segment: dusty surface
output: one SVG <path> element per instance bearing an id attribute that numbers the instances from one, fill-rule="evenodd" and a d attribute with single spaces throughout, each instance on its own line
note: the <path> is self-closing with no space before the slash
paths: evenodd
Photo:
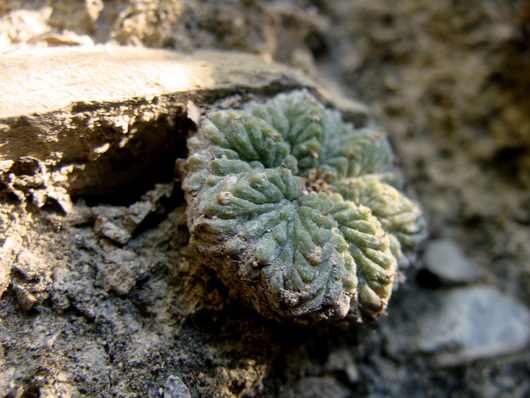
<path id="1" fill-rule="evenodd" d="M 64 186 L 71 196 L 111 193 L 128 186 L 135 186 L 136 194 L 140 194 L 156 182 L 171 179 L 175 158 L 186 156 L 185 140 L 200 117 L 200 107 L 211 107 L 213 102 L 222 100 L 221 106 L 230 106 L 251 98 L 258 98 L 284 91 L 303 88 L 311 91 L 325 102 L 339 107 L 347 119 L 358 124 L 367 122 L 367 108 L 358 102 L 331 94 L 293 68 L 273 62 L 266 62 L 257 55 L 223 51 L 198 51 L 192 55 L 165 50 L 110 46 L 48 48 L 17 51 L 5 54 L 0 62 L 2 95 L 0 99 L 0 132 L 3 137 L 1 170 L 7 172 L 2 181 L 13 190 L 30 188 L 28 179 L 23 183 L 15 176 L 29 174 L 32 167 L 38 175 L 49 173 L 47 192 L 66 210 L 70 207 Z"/>
<path id="2" fill-rule="evenodd" d="M 92 175 L 93 192 L 74 192 L 66 176 L 70 171 L 57 169 L 53 175 L 41 163 L 47 159 L 22 158 L 15 166 L 2 157 L 2 203 L 0 217 L 0 396 L 26 397 L 39 396 L 162 396 L 169 376 L 180 377 L 193 396 L 370 397 L 396 396 L 419 397 L 473 396 L 490 397 L 523 397 L 529 395 L 528 307 L 530 303 L 530 106 L 530 5 L 521 1 L 380 1 L 288 2 L 244 1 L 11 1 L 0 5 L 0 49 L 4 54 L 48 46 L 109 44 L 132 45 L 188 51 L 200 48 L 246 51 L 303 70 L 332 91 L 340 85 L 349 97 L 362 99 L 372 108 L 376 122 L 388 131 L 409 184 L 426 211 L 432 239 L 450 239 L 480 270 L 481 277 L 470 284 L 440 287 L 437 279 L 421 267 L 423 258 L 420 252 L 417 268 L 392 299 L 388 315 L 374 325 L 355 325 L 345 328 L 313 329 L 267 321 L 229 298 L 225 288 L 209 271 L 195 264 L 187 243 L 182 194 L 173 179 L 173 162 L 142 187 L 104 185 L 104 190 Z M 473 338 L 478 321 L 494 331 Z M 431 329 L 444 318 L 456 328 Z M 7 170 L 18 183 L 16 189 L 6 180 Z M 109 160 L 109 170 L 126 168 Z M 177 155 L 183 142 L 170 144 Z M 187 134 L 190 126 L 183 124 L 181 134 Z"/>

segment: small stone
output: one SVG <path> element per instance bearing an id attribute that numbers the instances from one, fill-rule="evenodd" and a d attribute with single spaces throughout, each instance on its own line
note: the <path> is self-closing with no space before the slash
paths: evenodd
<path id="1" fill-rule="evenodd" d="M 68 382 L 70 378 L 69 374 L 66 372 L 60 372 L 55 376 L 55 380 L 59 382 Z"/>
<path id="2" fill-rule="evenodd" d="M 442 366 L 452 366 L 462 364 L 476 359 L 500 356 L 512 353 L 525 347 L 530 341 L 530 310 L 523 304 L 514 298 L 502 294 L 498 289 L 488 286 L 473 286 L 475 287 L 456 288 L 446 292 L 436 294 L 435 300 L 439 300 L 436 311 L 425 316 L 421 322 L 417 336 L 417 346 L 423 352 L 435 354 L 435 362 Z"/>
<path id="3" fill-rule="evenodd" d="M 330 376 L 316 377 L 318 376 L 310 376 L 302 379 L 297 383 L 294 386 L 293 396 L 304 398 L 316 397 L 325 398 L 345 398 L 349 396 L 351 392 L 334 377 Z"/>
<path id="4" fill-rule="evenodd" d="M 4 261 L 0 260 L 0 298 L 9 285 L 11 280 L 11 269 L 8 263 Z"/>
<path id="5" fill-rule="evenodd" d="M 343 372 L 346 376 L 348 381 L 353 384 L 359 380 L 359 374 L 352 355 L 349 349 L 342 348 L 344 349 L 332 352 L 329 356 L 326 364 L 326 368 L 328 371 Z"/>
<path id="6" fill-rule="evenodd" d="M 140 201 L 131 205 L 127 210 L 127 220 L 130 225 L 130 229 L 135 230 L 138 225 L 152 212 L 155 210 L 153 204 L 148 201 Z"/>
<path id="7" fill-rule="evenodd" d="M 102 236 L 110 239 L 121 244 L 125 244 L 132 238 L 132 231 L 129 227 L 123 220 L 127 212 L 127 208 L 123 207 L 97 206 L 92 208 L 92 211 L 96 218 L 94 228 L 97 233 Z"/>
<path id="8" fill-rule="evenodd" d="M 463 284 L 476 282 L 480 278 L 481 274 L 480 270 L 477 265 L 473 262 L 465 255 L 454 241 L 445 239 L 428 242 L 424 257 L 425 266 L 426 270 L 432 274 L 438 279 L 440 283 L 448 285 L 455 284 Z"/>
<path id="9" fill-rule="evenodd" d="M 118 243 L 125 244 L 131 239 L 138 226 L 152 213 L 156 211 L 156 202 L 164 197 L 169 197 L 170 194 L 165 186 L 160 186 L 148 192 L 143 200 L 134 203 L 127 208 L 123 207 L 109 206 L 96 206 L 92 208 L 92 213 L 96 219 L 94 227 L 97 233 Z"/>
<path id="10" fill-rule="evenodd" d="M 63 313 L 64 311 L 70 307 L 70 300 L 69 300 L 67 295 L 63 293 L 56 290 L 52 293 L 51 297 L 54 309 L 59 313 Z"/>
<path id="11" fill-rule="evenodd" d="M 179 377 L 175 376 L 169 376 L 166 382 L 164 392 L 164 398 L 190 398 L 190 394 L 188 389 L 184 383 Z"/>
<path id="12" fill-rule="evenodd" d="M 12 237 L 7 237 L 3 244 L 0 248 L 0 298 L 11 282 L 11 272 L 12 264 L 17 254 L 21 249 L 22 241 L 19 235 L 15 235 Z"/>
<path id="13" fill-rule="evenodd" d="M 35 296 L 35 295 L 30 292 L 29 292 L 21 286 L 15 284 L 14 289 L 15 293 L 19 303 L 25 311 L 28 311 L 34 306 L 38 303 L 38 299 Z"/>

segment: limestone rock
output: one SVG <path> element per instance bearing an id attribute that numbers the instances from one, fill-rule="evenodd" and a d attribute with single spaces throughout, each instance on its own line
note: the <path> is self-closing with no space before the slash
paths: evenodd
<path id="1" fill-rule="evenodd" d="M 165 174 L 159 181 L 171 179 L 172 163 L 176 157 L 184 157 L 184 138 L 193 121 L 190 110 L 221 100 L 236 103 L 244 96 L 268 96 L 275 93 L 296 88 L 307 88 L 327 104 L 337 103 L 346 118 L 361 126 L 367 122 L 367 111 L 363 105 L 327 93 L 309 78 L 284 65 L 265 61 L 258 56 L 234 52 L 208 51 L 186 54 L 163 50 L 105 46 L 85 48 L 42 48 L 3 54 L 0 66 L 0 141 L 2 145 L 0 156 L 2 182 L 16 190 L 25 175 L 19 164 L 22 160 L 35 159 L 51 173 L 61 172 L 65 179 L 47 185 L 43 195 L 31 192 L 42 203 L 50 196 L 57 202 L 57 193 L 75 195 L 103 193 L 127 184 L 153 183 L 153 175 Z"/>
<path id="2" fill-rule="evenodd" d="M 190 394 L 188 389 L 184 383 L 179 377 L 175 376 L 169 376 L 166 382 L 164 393 L 164 398 L 190 398 Z"/>
<path id="3" fill-rule="evenodd" d="M 520 350 L 530 342 L 530 310 L 523 304 L 514 298 L 502 294 L 498 289 L 488 286 L 476 286 L 464 288 L 456 288 L 443 293 L 438 296 L 440 300 L 437 311 L 426 314 L 419 326 L 419 331 L 416 337 L 417 346 L 422 352 L 435 354 L 435 362 L 442 366 L 448 366 L 462 364 L 476 359 L 506 355 Z"/>
<path id="4" fill-rule="evenodd" d="M 476 282 L 480 277 L 480 270 L 477 265 L 468 258 L 465 255 L 454 241 L 445 239 L 428 242 L 425 253 L 425 268 L 439 280 L 443 284 L 459 284 Z"/>

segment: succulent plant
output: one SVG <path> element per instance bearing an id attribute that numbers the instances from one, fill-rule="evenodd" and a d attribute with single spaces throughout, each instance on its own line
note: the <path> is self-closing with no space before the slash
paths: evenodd
<path id="1" fill-rule="evenodd" d="M 423 237 L 424 225 L 419 208 L 400 191 L 401 183 L 394 171 L 392 152 L 386 136 L 370 128 L 355 129 L 351 124 L 344 123 L 339 112 L 327 109 L 306 91 L 295 91 L 289 94 L 281 94 L 264 103 L 250 102 L 242 109 L 211 112 L 202 119 L 198 133 L 188 140 L 189 156 L 184 165 L 183 187 L 188 205 L 187 214 L 191 240 L 204 264 L 214 269 L 233 295 L 265 316 L 279 320 L 291 319 L 305 323 L 351 319 L 359 322 L 376 320 L 386 308 L 398 270 L 408 265 L 407 252 L 411 252 Z"/>

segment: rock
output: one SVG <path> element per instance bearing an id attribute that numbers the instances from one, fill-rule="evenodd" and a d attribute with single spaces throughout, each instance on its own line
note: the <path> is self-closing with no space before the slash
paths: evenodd
<path id="1" fill-rule="evenodd" d="M 150 264 L 140 257 L 133 251 L 126 247 L 122 248 L 116 248 L 111 244 L 107 243 L 105 257 L 103 261 L 97 264 L 97 274 L 96 281 L 107 291 L 112 290 L 121 296 L 129 294 L 136 284 L 137 280 L 142 279 L 148 272 Z"/>
<path id="2" fill-rule="evenodd" d="M 160 202 L 171 197 L 173 188 L 172 184 L 156 184 L 155 189 L 149 191 L 139 200 L 128 207 L 120 206 L 111 206 L 105 205 L 92 207 L 91 212 L 95 219 L 94 229 L 100 235 L 120 244 L 126 244 L 133 236 L 137 228 L 148 216 L 157 211 L 163 211 L 163 206 Z M 82 219 L 82 215 L 77 209 L 72 216 L 73 222 L 78 217 Z M 84 210 L 81 205 L 81 212 Z"/>
<path id="3" fill-rule="evenodd" d="M 367 124 L 368 114 L 364 105 L 327 92 L 308 77 L 284 65 L 265 61 L 259 56 L 234 52 L 208 51 L 185 54 L 164 50 L 105 46 L 88 48 L 42 48 L 3 54 L 0 66 L 0 142 L 4 142 L 0 156 L 0 168 L 6 175 L 4 183 L 13 189 L 31 192 L 37 205 L 43 205 L 48 199 L 59 203 L 67 213 L 71 205 L 64 195 L 104 194 L 131 183 L 142 193 L 141 185 L 170 180 L 175 158 L 185 156 L 185 139 L 188 131 L 200 115 L 200 108 L 216 101 L 231 98 L 232 102 L 305 87 L 327 104 L 341 109 L 345 118 L 359 126 Z M 43 187 L 36 182 L 29 188 L 23 183 L 28 179 L 26 167 L 21 168 L 19 162 L 38 162 L 41 170 L 46 170 L 46 175 L 38 180 L 51 180 Z M 46 178 L 58 174 L 62 181 Z"/>
<path id="4" fill-rule="evenodd" d="M 351 392 L 337 380 L 331 376 L 323 376 L 321 377 L 313 376 L 302 378 L 299 382 L 295 384 L 291 395 L 283 395 L 286 396 L 294 396 L 304 398 L 320 397 L 321 398 L 344 398 L 349 397 Z"/>
<path id="5" fill-rule="evenodd" d="M 47 264 L 51 256 L 37 254 L 28 248 L 23 248 L 12 262 L 13 275 L 11 284 L 18 300 L 21 305 L 25 310 L 29 310 L 36 305 L 41 303 L 49 297 L 49 289 L 52 282 L 52 272 Z"/>
<path id="6" fill-rule="evenodd" d="M 333 372 L 342 372 L 346 377 L 348 381 L 353 384 L 359 380 L 359 373 L 355 364 L 352 353 L 347 349 L 343 349 L 345 348 L 332 352 L 329 356 L 325 367 L 327 371 Z"/>
<path id="7" fill-rule="evenodd" d="M 436 277 L 439 282 L 446 285 L 471 283 L 475 282 L 480 278 L 481 274 L 480 270 L 477 265 L 468 258 L 460 249 L 454 241 L 445 239 L 430 241 L 426 248 L 424 257 L 425 269 Z"/>
<path id="8" fill-rule="evenodd" d="M 3 244 L 0 248 L 0 299 L 4 292 L 10 284 L 11 280 L 11 273 L 12 263 L 16 257 L 17 254 L 20 250 L 22 241 L 20 236 L 13 234 L 13 236 L 9 237 L 5 240 Z"/>
<path id="9" fill-rule="evenodd" d="M 436 311 L 427 314 L 421 319 L 416 337 L 417 346 L 422 352 L 434 354 L 434 362 L 441 366 L 450 366 L 462 364 L 476 359 L 506 355 L 520 350 L 530 342 L 530 309 L 514 298 L 504 295 L 494 287 L 486 286 L 473 286 L 475 287 L 457 288 L 436 294 L 439 301 Z"/>
<path id="10" fill-rule="evenodd" d="M 6 261 L 0 260 L 0 298 L 9 285 L 11 278 L 10 271 L 11 273 L 11 268 L 9 264 Z"/>
<path id="11" fill-rule="evenodd" d="M 188 389 L 181 379 L 176 376 L 169 376 L 166 382 L 164 393 L 164 398 L 190 398 L 190 394 Z"/>
<path id="12" fill-rule="evenodd" d="M 121 244 L 124 244 L 128 242 L 132 236 L 133 228 L 130 228 L 124 219 L 126 214 L 127 208 L 123 207 L 103 206 L 98 206 L 91 209 L 96 217 L 94 228 L 97 233 L 103 236 Z"/>

